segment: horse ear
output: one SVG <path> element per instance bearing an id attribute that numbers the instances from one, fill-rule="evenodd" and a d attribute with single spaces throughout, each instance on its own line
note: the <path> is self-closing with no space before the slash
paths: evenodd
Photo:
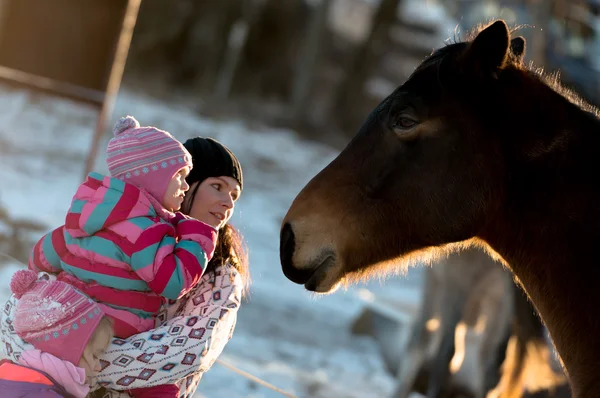
<path id="1" fill-rule="evenodd" d="M 511 50 L 516 59 L 517 63 L 522 63 L 523 60 L 525 55 L 526 47 L 526 41 L 524 37 L 520 36 L 513 38 L 510 43 Z"/>
<path id="2" fill-rule="evenodd" d="M 466 55 L 466 61 L 478 76 L 484 77 L 489 76 L 497 79 L 497 71 L 505 65 L 508 55 L 510 40 L 510 34 L 507 24 L 502 20 L 498 20 L 480 32 L 469 46 Z"/>

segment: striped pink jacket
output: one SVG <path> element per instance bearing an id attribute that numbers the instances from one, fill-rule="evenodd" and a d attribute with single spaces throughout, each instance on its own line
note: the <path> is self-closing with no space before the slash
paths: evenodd
<path id="1" fill-rule="evenodd" d="M 59 279 L 69 282 L 100 303 L 106 311 L 115 321 L 115 332 L 118 337 L 125 337 L 154 327 L 154 318 L 166 299 L 177 300 L 198 283 L 213 253 L 218 232 L 212 227 L 195 219 L 168 212 L 153 197 L 137 187 L 114 178 L 91 172 L 85 182 L 78 188 L 66 217 L 65 224 L 46 235 L 35 245 L 29 260 L 29 269 L 59 274 Z"/>

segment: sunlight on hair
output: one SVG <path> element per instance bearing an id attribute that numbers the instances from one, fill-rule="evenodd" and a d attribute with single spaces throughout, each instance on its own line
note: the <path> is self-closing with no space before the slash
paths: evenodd
<path id="1" fill-rule="evenodd" d="M 451 374 L 456 374 L 460 369 L 464 361 L 466 353 L 466 343 L 467 327 L 464 322 L 459 322 L 456 327 L 455 332 L 455 353 L 450 363 L 449 367 Z"/>
<path id="2" fill-rule="evenodd" d="M 524 362 L 522 367 L 525 371 L 520 376 L 524 382 L 525 391 L 532 393 L 542 390 L 555 388 L 566 381 L 565 376 L 556 373 L 551 367 L 549 358 L 551 354 L 548 346 L 541 347 L 533 342 L 528 342 L 525 348 L 526 353 Z M 503 370 L 503 375 L 497 386 L 487 394 L 486 398 L 495 398 L 500 397 L 501 392 L 509 390 L 512 386 L 521 384 L 521 380 L 511 380 L 512 373 L 505 370 L 515 368 L 517 360 L 516 355 L 507 356 L 502 366 Z M 506 353 L 516 352 L 515 347 L 518 343 L 516 336 L 512 336 L 509 340 Z"/>
<path id="3" fill-rule="evenodd" d="M 340 286 L 346 290 L 351 286 L 357 283 L 366 282 L 377 278 L 381 283 L 391 276 L 405 276 L 409 268 L 423 266 L 435 266 L 436 263 L 452 254 L 459 252 L 472 247 L 476 247 L 486 252 L 490 257 L 506 266 L 504 259 L 484 242 L 476 238 L 439 246 L 426 248 L 414 251 L 395 259 L 380 262 L 372 266 L 354 271 L 343 276 L 337 285 L 330 293 L 334 293 Z"/>

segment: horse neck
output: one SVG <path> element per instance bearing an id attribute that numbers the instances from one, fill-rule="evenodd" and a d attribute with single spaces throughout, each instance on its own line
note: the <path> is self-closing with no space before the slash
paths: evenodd
<path id="1" fill-rule="evenodd" d="M 547 327 L 565 366 L 575 392 L 574 397 L 600 396 L 600 383 L 594 370 L 600 365 L 600 324 L 597 311 L 600 306 L 600 271 L 596 252 L 590 238 L 581 243 L 570 237 L 561 242 L 557 234 L 548 227 L 536 231 L 532 228 L 519 228 L 515 224 L 511 240 L 504 236 L 482 237 L 504 260 L 531 299 Z"/>
<path id="2" fill-rule="evenodd" d="M 535 304 L 550 332 L 570 376 L 575 396 L 600 396 L 600 385 L 594 371 L 600 363 L 600 323 L 597 319 L 597 310 L 600 306 L 600 269 L 596 249 L 600 236 L 600 169 L 595 163 L 599 162 L 600 121 L 586 112 L 569 109 L 563 114 L 570 116 L 556 119 L 551 131 L 548 123 L 542 122 L 545 137 L 557 137 L 561 135 L 567 139 L 562 146 L 521 159 L 508 167 L 509 180 L 497 213 L 490 216 L 490 223 L 479 236 L 504 258 Z"/>
<path id="3" fill-rule="evenodd" d="M 541 156 L 550 151 L 560 150 L 568 139 L 575 138 L 597 142 L 600 138 L 600 121 L 597 116 L 600 112 L 565 88 L 558 82 L 532 70 L 514 69 L 506 70 L 506 81 L 498 85 L 497 91 L 488 90 L 488 100 L 475 103 L 479 114 L 484 114 L 491 124 L 489 128 L 493 130 L 501 126 L 499 141 L 506 140 L 509 147 L 516 148 L 515 143 L 519 142 L 519 149 L 529 150 L 529 156 Z"/>
<path id="4" fill-rule="evenodd" d="M 505 212 L 518 220 L 524 215 L 530 218 L 537 216 L 536 224 L 557 225 L 556 219 L 548 220 L 547 215 L 552 214 L 554 218 L 564 218 L 563 222 L 569 225 L 587 222 L 582 215 L 590 216 L 590 212 L 595 213 L 596 204 L 600 202 L 600 118 L 567 99 L 545 83 L 538 81 L 536 86 L 523 95 L 522 102 L 532 104 L 528 107 L 522 105 L 507 112 L 506 125 L 498 138 L 503 151 L 507 184 L 501 188 L 506 207 Z M 511 120 L 521 120 L 520 127 L 515 127 Z"/>

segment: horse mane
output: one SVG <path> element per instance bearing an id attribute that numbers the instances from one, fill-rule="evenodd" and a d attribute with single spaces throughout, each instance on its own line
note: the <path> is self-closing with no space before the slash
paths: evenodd
<path id="1" fill-rule="evenodd" d="M 518 70 L 523 72 L 536 79 L 550 88 L 564 98 L 581 109 L 594 115 L 595 117 L 600 118 L 600 111 L 597 106 L 591 104 L 572 89 L 565 86 L 561 81 L 559 71 L 548 73 L 541 67 L 536 67 L 531 60 L 528 64 L 517 62 L 516 58 L 511 52 L 507 64 Z M 444 46 L 434 51 L 415 69 L 414 73 L 429 67 L 434 66 L 440 67 L 445 59 L 459 48 L 466 48 L 470 42 L 474 40 L 480 32 L 487 28 L 493 21 L 483 24 L 478 24 L 472 29 L 466 32 L 462 39 L 456 28 L 454 32 L 454 37 L 447 39 Z M 511 36 L 528 25 L 518 25 L 508 28 Z"/>
<path id="2" fill-rule="evenodd" d="M 560 78 L 560 70 L 553 73 L 547 73 L 541 68 L 536 68 L 531 61 L 526 67 L 527 72 L 531 75 L 538 78 L 542 82 L 573 104 L 577 106 L 581 109 L 594 115 L 595 117 L 600 118 L 600 111 L 597 106 L 591 104 L 584 99 L 577 93 L 571 89 L 563 85 Z"/>

